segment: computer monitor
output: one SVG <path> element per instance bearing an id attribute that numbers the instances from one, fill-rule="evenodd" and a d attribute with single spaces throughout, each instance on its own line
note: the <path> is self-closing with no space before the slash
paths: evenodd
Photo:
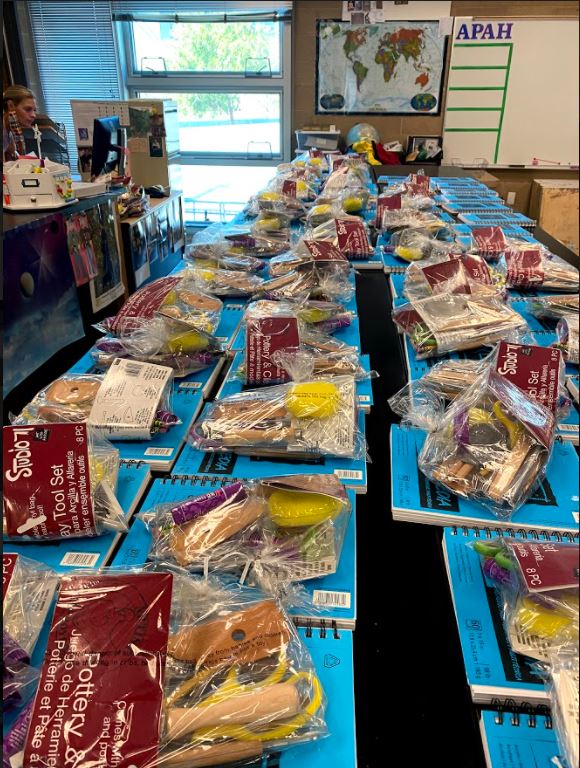
<path id="1" fill-rule="evenodd" d="M 120 125 L 119 117 L 115 116 L 94 119 L 92 156 L 91 163 L 91 178 L 93 179 L 104 173 L 116 172 L 121 177 L 124 172 L 124 161 L 123 132 Z"/>

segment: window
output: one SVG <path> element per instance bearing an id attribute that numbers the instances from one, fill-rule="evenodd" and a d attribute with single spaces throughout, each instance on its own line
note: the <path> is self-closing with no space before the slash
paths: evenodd
<path id="1" fill-rule="evenodd" d="M 32 0 L 16 8 L 20 16 L 18 26 L 30 28 L 35 49 L 34 53 L 25 57 L 28 62 L 36 60 L 40 79 L 39 108 L 55 121 L 64 123 L 66 127 L 70 164 L 73 173 L 77 168 L 77 151 L 70 103 L 70 99 L 120 99 L 121 95 L 118 72 L 118 60 L 110 4 L 96 0 Z M 27 71 L 29 82 L 35 82 L 35 77 Z M 23 35 L 23 49 L 30 54 L 25 45 L 26 39 Z M 27 7 L 29 18 L 25 16 Z"/>
<path id="2" fill-rule="evenodd" d="M 290 86 L 290 2 L 170 2 L 176 14 L 154 11 L 151 6 L 131 0 L 117 0 L 113 6 L 124 60 L 125 82 L 131 97 L 169 99 L 177 101 L 181 168 L 187 221 L 225 220 L 241 209 L 247 200 L 251 177 L 255 189 L 272 177 L 272 167 L 290 158 L 291 93 Z"/>

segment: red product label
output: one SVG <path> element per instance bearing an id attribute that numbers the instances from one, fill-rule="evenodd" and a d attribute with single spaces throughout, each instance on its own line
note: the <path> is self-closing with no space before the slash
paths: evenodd
<path id="1" fill-rule="evenodd" d="M 337 170 L 342 166 L 345 164 L 346 160 L 344 157 L 340 157 L 335 159 L 332 161 L 332 170 L 333 172 Z"/>
<path id="2" fill-rule="evenodd" d="M 416 309 L 415 309 L 410 305 L 406 305 L 403 307 L 396 310 L 393 314 L 393 319 L 402 330 L 409 335 L 413 333 L 417 325 L 424 323 L 423 319 Z"/>
<path id="3" fill-rule="evenodd" d="M 301 179 L 304 178 L 307 174 L 307 170 L 304 168 L 296 168 L 292 170 L 293 177 L 294 175 L 297 179 Z"/>
<path id="4" fill-rule="evenodd" d="M 125 303 L 112 322 L 111 327 L 112 332 L 133 330 L 138 327 L 141 319 L 151 319 L 159 309 L 167 296 L 182 279 L 181 277 L 165 277 L 156 280 L 133 294 Z"/>
<path id="5" fill-rule="evenodd" d="M 373 255 L 373 251 L 368 241 L 365 229 L 362 222 L 358 221 L 342 219 L 335 219 L 335 223 L 338 242 L 338 247 L 343 254 L 352 259 L 366 259 Z"/>
<path id="6" fill-rule="evenodd" d="M 458 294 L 470 294 L 471 292 L 463 265 L 462 260 L 453 260 L 440 263 L 422 268 L 422 271 L 430 287 L 433 289 L 438 288 L 432 292 L 437 293 L 446 292 Z"/>
<path id="7" fill-rule="evenodd" d="M 310 148 L 312 149 L 309 149 L 309 156 L 312 158 L 322 158 L 325 154 L 320 150 L 314 148 Z"/>
<path id="8" fill-rule="evenodd" d="M 500 375 L 510 380 L 513 384 L 554 413 L 556 412 L 559 394 L 559 380 L 561 365 L 561 352 L 555 348 L 526 345 L 513 344 L 503 341 L 499 344 L 495 371 Z"/>
<path id="9" fill-rule="evenodd" d="M 578 544 L 534 541 L 509 541 L 509 546 L 519 565 L 521 574 L 528 590 L 532 592 L 541 592 L 560 589 L 573 588 L 577 589 L 579 585 L 579 570 L 578 566 L 579 550 Z"/>
<path id="10" fill-rule="evenodd" d="M 537 287 L 542 285 L 544 281 L 544 273 L 542 260 L 542 256 L 538 250 L 527 250 L 523 251 L 506 251 L 505 256 L 507 271 L 506 278 L 508 287 L 527 289 Z"/>
<path id="11" fill-rule="evenodd" d="M 3 455 L 4 465 L 4 510 L 7 532 L 10 537 L 61 538 L 96 535 L 95 523 L 90 488 L 89 460 L 86 424 L 63 423 L 59 424 L 4 427 Z"/>
<path id="12" fill-rule="evenodd" d="M 284 180 L 282 186 L 282 194 L 295 198 L 297 194 L 297 185 L 296 181 L 288 180 Z"/>
<path id="13" fill-rule="evenodd" d="M 304 244 L 307 248 L 312 256 L 314 261 L 333 261 L 348 262 L 345 256 L 338 248 L 328 241 L 321 241 L 303 240 Z"/>
<path id="14" fill-rule="evenodd" d="M 484 259 L 479 256 L 468 254 L 460 256 L 461 260 L 469 278 L 476 282 L 488 285 L 492 285 L 492 279 L 490 271 Z"/>
<path id="15" fill-rule="evenodd" d="M 291 348 L 295 349 L 299 347 L 299 334 L 297 317 L 270 317 L 259 319 L 248 319 L 246 333 L 246 383 L 253 386 L 258 385 L 287 382 L 291 378 L 285 369 L 279 367 L 272 362 L 271 355 L 277 351 Z"/>
<path id="16" fill-rule="evenodd" d="M 24 752 L 24 764 L 29 768 L 63 767 L 78 768 L 129 768 L 146 764 L 155 759 L 158 749 L 173 580 L 171 573 L 63 576 Z"/>
<path id="17" fill-rule="evenodd" d="M 3 553 L 3 600 L 5 599 L 15 568 L 18 558 L 18 554 L 12 554 Z"/>
<path id="18" fill-rule="evenodd" d="M 481 227 L 472 230 L 472 235 L 480 252 L 490 254 L 498 254 L 502 252 L 506 249 L 507 245 L 502 229 L 499 227 Z"/>
<path id="19" fill-rule="evenodd" d="M 401 194 L 399 193 L 387 195 L 377 197 L 377 208 L 375 224 L 376 228 L 381 228 L 382 226 L 383 213 L 388 210 L 401 210 Z"/>

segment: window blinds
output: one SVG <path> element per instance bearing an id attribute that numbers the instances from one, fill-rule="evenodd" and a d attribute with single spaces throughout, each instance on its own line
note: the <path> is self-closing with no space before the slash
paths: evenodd
<path id="1" fill-rule="evenodd" d="M 38 65 L 47 113 L 52 120 L 65 123 L 67 134 L 71 168 L 77 170 L 77 152 L 70 103 L 70 99 L 117 99 L 121 97 L 118 69 L 118 60 L 114 36 L 110 2 L 99 0 L 29 0 L 28 6 Z"/>

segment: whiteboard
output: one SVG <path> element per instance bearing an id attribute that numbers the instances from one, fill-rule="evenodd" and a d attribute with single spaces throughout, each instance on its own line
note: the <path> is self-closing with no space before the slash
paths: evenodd
<path id="1" fill-rule="evenodd" d="M 464 165 L 482 164 L 499 165 L 511 164 L 532 165 L 533 158 L 576 166 L 579 161 L 578 101 L 579 81 L 578 65 L 579 47 L 579 19 L 487 19 L 455 18 L 444 123 L 443 145 L 445 162 Z"/>

